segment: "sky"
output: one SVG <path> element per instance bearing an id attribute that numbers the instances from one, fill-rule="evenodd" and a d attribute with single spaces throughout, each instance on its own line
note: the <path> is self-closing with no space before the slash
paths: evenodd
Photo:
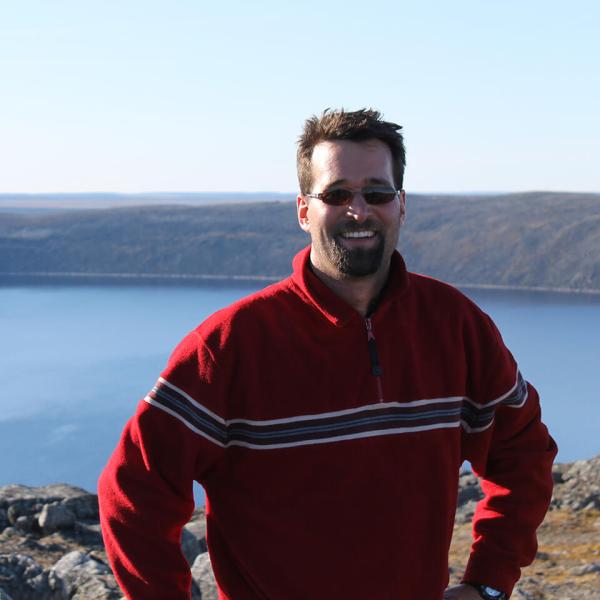
<path id="1" fill-rule="evenodd" d="M 201 0 L 21 0 L 0 2 L 0 193 L 194 191 L 296 191 L 295 144 L 305 119 L 329 106 L 351 110 L 371 106 L 404 127 L 408 162 L 405 183 L 407 192 L 600 191 L 600 35 L 600 3 L 595 0 L 487 0 L 391 0 L 308 0 L 293 2 L 270 0 L 205 2 Z"/>

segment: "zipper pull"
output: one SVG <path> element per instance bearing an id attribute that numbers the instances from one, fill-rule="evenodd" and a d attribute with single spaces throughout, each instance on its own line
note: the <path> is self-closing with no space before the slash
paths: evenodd
<path id="1" fill-rule="evenodd" d="M 377 377 L 380 377 L 382 374 L 382 368 L 379 362 L 378 354 L 377 350 L 376 341 L 373 332 L 371 319 L 369 318 L 364 319 L 366 323 L 368 346 L 372 370 L 372 374 Z"/>

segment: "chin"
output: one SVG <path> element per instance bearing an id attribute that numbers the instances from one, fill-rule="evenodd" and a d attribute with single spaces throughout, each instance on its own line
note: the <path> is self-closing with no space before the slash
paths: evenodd
<path id="1" fill-rule="evenodd" d="M 347 277 L 355 278 L 362 277 L 366 277 L 375 274 L 380 270 L 383 260 L 383 242 L 374 248 L 366 249 L 359 248 L 350 250 L 338 246 L 336 265 L 340 273 Z"/>

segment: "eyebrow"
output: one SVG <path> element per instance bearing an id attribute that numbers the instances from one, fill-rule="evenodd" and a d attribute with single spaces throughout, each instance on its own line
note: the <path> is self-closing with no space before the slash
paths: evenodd
<path id="1" fill-rule="evenodd" d="M 394 187 L 394 184 L 385 179 L 379 178 L 369 178 L 364 181 L 368 184 L 377 184 Z M 329 189 L 335 186 L 339 185 L 343 185 L 348 183 L 348 179 L 339 179 L 330 183 L 325 189 Z"/>

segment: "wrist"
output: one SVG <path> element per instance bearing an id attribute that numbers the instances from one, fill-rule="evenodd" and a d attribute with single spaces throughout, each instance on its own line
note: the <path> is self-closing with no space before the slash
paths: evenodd
<path id="1" fill-rule="evenodd" d="M 487 585 L 473 582 L 464 582 L 477 590 L 482 599 L 487 600 L 507 600 L 507 594 L 501 591 Z"/>

